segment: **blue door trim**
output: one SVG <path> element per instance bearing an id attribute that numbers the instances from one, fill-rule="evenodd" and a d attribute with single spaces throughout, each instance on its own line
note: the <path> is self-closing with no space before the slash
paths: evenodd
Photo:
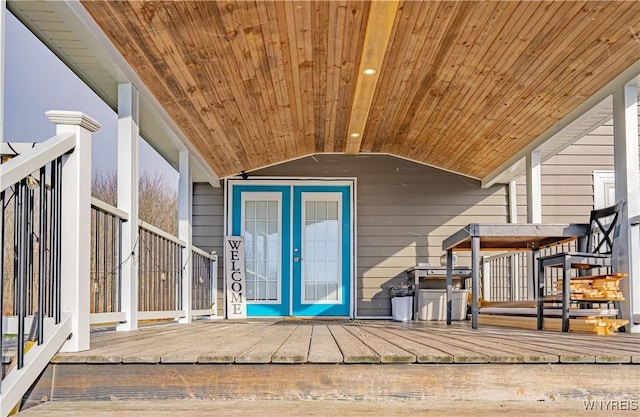
<path id="1" fill-rule="evenodd" d="M 340 193 L 342 197 L 342 211 L 341 215 L 342 221 L 342 274 L 341 291 L 342 299 L 340 304 L 302 304 L 302 285 L 301 278 L 302 274 L 300 262 L 293 263 L 293 315 L 298 316 L 350 316 L 350 301 L 351 297 L 350 288 L 351 253 L 350 249 L 351 245 L 350 190 L 350 186 L 316 186 L 310 185 L 308 186 L 294 186 L 293 246 L 298 248 L 302 247 L 302 193 Z"/>
<path id="2" fill-rule="evenodd" d="M 290 301 L 291 297 L 290 288 L 290 279 L 291 275 L 290 262 L 291 211 L 291 186 L 249 185 L 234 185 L 232 199 L 233 209 L 231 234 L 237 236 L 241 236 L 242 202 L 242 192 L 275 192 L 282 193 L 281 221 L 282 227 L 281 280 L 281 294 L 280 303 L 277 304 L 273 303 L 265 304 L 247 303 L 247 315 L 252 316 L 288 316 L 290 313 Z"/>
<path id="3" fill-rule="evenodd" d="M 231 189 L 232 210 L 231 215 L 231 235 L 240 236 L 242 227 L 241 220 L 243 216 L 242 197 L 242 192 L 271 192 L 280 193 L 282 197 L 281 218 L 282 232 L 281 275 L 281 295 L 280 302 L 264 304 L 252 303 L 247 304 L 247 316 L 304 316 L 308 317 L 321 316 L 333 316 L 346 317 L 350 316 L 351 310 L 352 229 L 351 198 L 352 187 L 343 183 L 339 185 L 300 185 L 290 184 L 284 185 L 232 184 Z M 341 298 L 341 304 L 302 304 L 301 262 L 292 262 L 292 247 L 300 248 L 302 243 L 302 193 L 341 193 L 342 258 L 341 267 L 342 271 Z"/>

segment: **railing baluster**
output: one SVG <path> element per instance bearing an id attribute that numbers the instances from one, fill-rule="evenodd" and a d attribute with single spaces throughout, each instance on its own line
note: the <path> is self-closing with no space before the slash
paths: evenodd
<path id="1" fill-rule="evenodd" d="M 54 299 L 54 309 L 55 323 L 59 324 L 61 320 L 61 247 L 61 240 L 62 230 L 61 219 L 62 213 L 61 209 L 62 203 L 62 157 L 58 157 L 55 162 L 55 169 L 57 173 L 55 187 L 54 186 L 55 202 L 55 207 L 56 227 L 53 233 L 55 237 L 56 254 L 59 255 L 54 259 L 55 265 L 55 273 L 53 277 L 55 294 Z"/>
<path id="2" fill-rule="evenodd" d="M 34 242 L 34 192 L 32 188 L 32 178 L 28 176 L 26 183 L 26 218 L 27 222 L 26 239 L 26 250 L 27 266 L 25 288 L 25 315 L 33 315 L 33 301 L 34 279 L 34 258 L 33 254 Z"/>
<path id="3" fill-rule="evenodd" d="M 20 227 L 18 245 L 18 261 L 19 265 L 18 282 L 18 346 L 17 369 L 22 369 L 24 365 L 25 341 L 26 297 L 26 285 L 28 269 L 27 244 L 28 244 L 28 224 L 27 220 L 29 215 L 28 194 L 26 179 L 22 179 L 19 184 L 20 194 L 20 209 L 19 213 L 20 221 Z"/>
<path id="4" fill-rule="evenodd" d="M 47 273 L 46 262 L 46 253 L 47 219 L 46 167 L 42 167 L 40 170 L 39 183 L 40 181 L 39 196 L 39 223 L 40 221 L 38 257 L 39 261 L 38 268 L 38 320 L 38 345 L 42 344 L 44 340 L 44 321 L 45 299 L 46 277 Z"/>

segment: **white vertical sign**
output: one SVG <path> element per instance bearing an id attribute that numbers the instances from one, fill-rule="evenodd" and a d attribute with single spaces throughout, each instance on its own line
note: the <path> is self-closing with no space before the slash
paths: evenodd
<path id="1" fill-rule="evenodd" d="M 227 319 L 247 318 L 245 282 L 244 241 L 243 237 L 237 236 L 225 236 L 225 247 L 224 252 L 226 280 Z"/>

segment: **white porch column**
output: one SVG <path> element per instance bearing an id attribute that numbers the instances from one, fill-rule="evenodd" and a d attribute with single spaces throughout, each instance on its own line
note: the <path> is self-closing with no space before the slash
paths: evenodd
<path id="1" fill-rule="evenodd" d="M 61 310 L 63 314 L 72 314 L 72 336 L 63 346 L 61 350 L 67 352 L 76 352 L 89 349 L 90 341 L 90 270 L 91 246 L 90 242 L 91 216 L 91 135 L 100 127 L 99 123 L 80 112 L 58 111 L 49 111 L 45 114 L 56 126 L 56 134 L 71 132 L 76 135 L 76 144 L 73 152 L 63 157 L 62 168 L 62 212 L 61 227 L 69 238 L 64 240 L 61 255 Z"/>
<path id="2" fill-rule="evenodd" d="M 527 197 L 527 223 L 542 223 L 541 184 L 541 171 L 540 152 L 534 151 L 526 156 L 526 175 Z"/>
<path id="3" fill-rule="evenodd" d="M 183 283 L 182 288 L 182 308 L 185 312 L 185 316 L 178 321 L 181 323 L 189 323 L 192 319 L 192 258 L 191 254 L 192 240 L 192 194 L 193 190 L 190 160 L 190 155 L 188 151 L 181 151 L 179 155 L 179 176 L 178 199 L 178 237 L 186 243 L 186 247 L 183 249 L 182 256 L 183 269 L 182 276 Z"/>
<path id="4" fill-rule="evenodd" d="M 614 266 L 616 271 L 629 273 L 629 279 L 621 281 L 622 290 L 625 295 L 625 300 L 622 304 L 622 316 L 630 320 L 630 331 L 640 333 L 640 324 L 634 324 L 634 319 L 640 312 L 640 225 L 632 226 L 629 219 L 640 214 L 640 199 L 638 121 L 638 89 L 635 81 L 613 94 L 614 126 L 615 195 L 617 201 L 624 200 L 626 203 L 621 216 L 621 230 L 616 245 L 614 257 Z"/>
<path id="5" fill-rule="evenodd" d="M 518 223 L 517 212 L 517 195 L 516 180 L 512 180 L 509 182 L 508 191 L 509 217 L 509 223 Z"/>
<path id="6" fill-rule="evenodd" d="M 117 165 L 118 189 L 117 207 L 129 214 L 129 220 L 123 223 L 122 232 L 122 259 L 126 260 L 122 266 L 121 297 L 121 303 L 122 311 L 126 313 L 127 321 L 118 325 L 117 330 L 127 331 L 138 329 L 138 321 L 138 229 L 139 206 L 138 197 L 138 183 L 139 171 L 138 167 L 139 105 L 139 92 L 131 83 L 121 83 L 118 87 L 118 161 Z"/>

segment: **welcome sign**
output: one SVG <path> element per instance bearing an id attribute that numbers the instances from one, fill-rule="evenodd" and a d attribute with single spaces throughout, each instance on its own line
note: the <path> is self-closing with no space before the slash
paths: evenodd
<path id="1" fill-rule="evenodd" d="M 226 291 L 227 319 L 247 318 L 246 297 L 245 284 L 244 239 L 240 236 L 225 236 L 225 246 L 224 251 L 226 278 Z"/>

